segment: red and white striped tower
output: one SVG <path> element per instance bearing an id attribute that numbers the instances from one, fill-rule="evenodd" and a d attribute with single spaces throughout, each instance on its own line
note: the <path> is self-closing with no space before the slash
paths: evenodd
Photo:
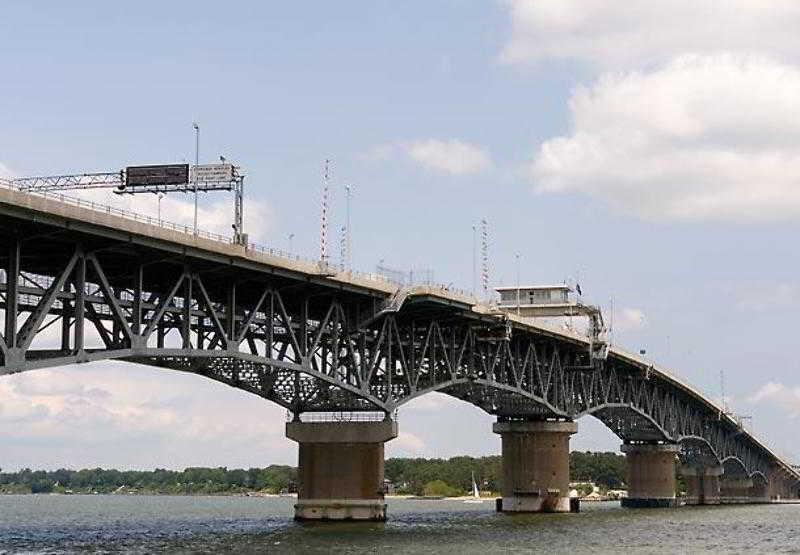
<path id="1" fill-rule="evenodd" d="M 329 203 L 330 160 L 326 158 L 324 168 L 322 201 L 321 214 L 321 225 L 320 248 L 320 261 L 324 264 L 329 263 L 328 244 L 328 238 L 329 216 L 328 218 Z"/>

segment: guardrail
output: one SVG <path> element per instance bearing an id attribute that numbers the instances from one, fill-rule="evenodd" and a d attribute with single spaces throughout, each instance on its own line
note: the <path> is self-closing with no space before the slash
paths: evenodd
<path id="1" fill-rule="evenodd" d="M 195 232 L 193 226 L 173 222 L 168 220 L 102 203 L 54 192 L 25 190 L 15 186 L 11 180 L 0 176 L 0 187 L 38 197 L 54 200 L 67 205 L 90 210 L 100 213 L 109 214 L 129 220 L 225 244 L 234 244 L 233 237 L 205 230 L 199 229 Z M 443 284 L 429 283 L 400 283 L 380 274 L 344 269 L 339 266 L 331 264 L 320 265 L 320 261 L 257 243 L 248 243 L 245 249 L 292 261 L 298 261 L 317 265 L 324 269 L 329 269 L 332 274 L 350 275 L 364 280 L 393 285 L 397 288 L 423 286 L 440 290 L 444 293 L 453 293 L 477 303 L 480 301 L 470 292 Z"/>
<path id="2" fill-rule="evenodd" d="M 346 411 L 342 412 L 303 412 L 300 416 L 301 422 L 378 422 L 382 421 L 386 418 L 386 414 L 382 412 L 370 411 Z M 294 415 L 287 409 L 286 416 L 287 421 L 293 421 Z M 394 418 L 397 419 L 397 411 L 395 411 Z"/>

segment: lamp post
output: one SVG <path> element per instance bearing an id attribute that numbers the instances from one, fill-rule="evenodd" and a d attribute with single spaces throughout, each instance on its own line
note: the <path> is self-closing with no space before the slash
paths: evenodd
<path id="1" fill-rule="evenodd" d="M 198 176 L 197 174 L 199 162 L 199 137 L 200 129 L 197 122 L 193 122 L 193 128 L 195 131 L 196 144 L 195 145 L 195 165 L 193 177 L 194 201 L 194 235 L 198 235 L 198 184 L 197 180 Z"/>
<path id="2" fill-rule="evenodd" d="M 288 236 L 288 250 L 289 254 L 292 254 L 293 250 L 293 239 L 295 235 L 294 233 L 289 233 Z"/>

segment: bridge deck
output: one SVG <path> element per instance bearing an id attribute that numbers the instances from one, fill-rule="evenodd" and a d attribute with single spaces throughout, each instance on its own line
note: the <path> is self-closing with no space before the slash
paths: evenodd
<path id="1" fill-rule="evenodd" d="M 398 390 L 397 382 L 408 370 L 389 368 L 409 356 L 413 358 L 427 338 L 414 328 L 414 319 L 463 326 L 464 321 L 474 321 L 490 327 L 509 322 L 520 334 L 549 341 L 577 362 L 590 343 L 586 337 L 498 311 L 462 292 L 435 286 L 418 286 L 400 292 L 400 286 L 374 275 L 334 271 L 315 262 L 280 256 L 278 252 L 236 245 L 210 234 L 193 235 L 188 227 L 163 225 L 152 217 L 112 211 L 85 201 L 76 202 L 60 195 L 34 195 L 0 187 L 1 242 L 5 253 L 18 236 L 37 252 L 25 259 L 26 270 L 54 278 L 70 258 L 72 245 L 80 243 L 103 259 L 97 263 L 98 280 L 103 270 L 113 297 L 106 313 L 95 315 L 94 324 L 102 335 L 101 322 L 114 323 L 114 330 L 108 330 L 106 355 L 90 353 L 81 360 L 119 356 L 159 365 L 190 364 L 192 358 L 227 355 L 254 362 L 265 360 L 255 348 L 256 341 L 273 340 L 273 333 L 283 333 L 284 347 L 268 345 L 266 368 L 279 367 L 301 370 L 329 384 L 335 383 L 346 392 L 363 395 L 386 408 Z M 312 364 L 311 358 L 334 311 L 342 312 L 337 324 L 343 331 L 350 320 L 362 322 L 365 315 L 375 318 L 393 310 L 394 332 L 378 322 L 363 340 L 374 344 L 358 355 L 384 361 L 366 375 L 331 378 L 339 369 L 326 374 L 324 356 Z M 631 378 L 642 375 L 680 392 L 673 404 L 690 399 L 694 410 L 716 420 L 724 435 L 738 437 L 800 480 L 800 475 L 762 443 L 741 428 L 715 404 L 666 369 L 614 346 L 609 351 L 609 366 Z M 546 386 L 538 395 L 531 376 L 526 378 L 511 355 L 474 352 L 482 360 L 505 358 L 510 373 L 517 372 L 516 384 L 487 376 L 465 379 L 451 360 L 459 350 L 453 326 L 453 342 L 443 336 L 438 348 L 434 337 L 431 348 L 451 367 L 449 379 L 437 383 L 435 364 L 430 370 L 433 380 L 423 388 L 422 382 L 406 385 L 405 400 L 436 388 L 454 395 L 473 395 L 476 387 L 499 388 L 506 397 L 523 393 L 558 410 L 558 400 L 550 397 Z M 122 341 L 124 334 L 139 325 L 133 314 L 137 306 L 155 319 L 159 310 L 173 319 L 165 328 L 184 331 L 184 346 L 178 350 L 159 343 L 158 347 Z M 184 265 L 204 278 L 197 282 L 212 309 L 205 308 L 189 294 L 193 304 L 186 306 L 158 301 L 172 287 L 173 297 L 185 274 L 184 287 L 191 283 Z M 157 275 L 151 277 L 152 299 L 128 299 L 121 291 L 133 291 L 131 258 L 157 265 Z M 272 281 L 271 297 L 286 305 L 285 320 L 265 323 L 264 309 L 259 307 L 265 296 L 261 276 Z M 61 301 L 61 309 L 52 300 L 46 310 L 63 317 L 70 305 L 75 308 L 79 291 L 66 287 L 55 292 L 52 299 Z M 237 305 L 254 308 L 248 313 L 237 308 L 231 317 L 223 300 L 232 282 L 243 283 L 237 291 Z M 63 349 L 32 354 L 42 362 L 34 367 L 70 361 Z M 236 374 L 221 380 L 280 402 L 290 403 L 254 386 L 244 386 Z M 45 298 L 47 284 L 25 288 L 23 283 L 17 294 Z M 315 345 L 305 345 L 313 330 L 305 330 L 299 343 L 296 334 L 305 329 L 304 318 L 318 326 Z M 613 407 L 594 414 L 608 423 L 623 406 L 618 401 Z M 299 385 L 292 389 L 278 371 L 270 379 L 273 388 L 283 380 L 285 389 L 297 397 Z M 8 336 L 3 346 L 5 373 L 10 369 Z M 99 307 L 104 300 L 105 292 L 98 290 L 90 302 Z M 238 342 L 251 342 L 251 353 L 239 354 Z M 619 386 L 619 401 L 631 402 L 623 388 Z M 23 305 L 19 309 L 36 314 L 36 304 Z M 285 291 L 302 291 L 304 296 L 293 299 Z M 336 292 L 341 296 L 331 306 L 327 297 Z M 286 361 L 271 360 L 281 348 Z M 223 347 L 241 332 L 235 347 Z M 665 424 L 672 417 L 661 413 L 659 422 Z M 464 336 L 460 348 L 463 352 L 470 338 Z M 198 337 L 193 346 L 188 338 L 192 332 Z M 393 332 L 401 345 L 391 345 Z M 587 396 L 575 389 L 576 400 Z M 581 380 L 590 374 L 580 367 Z M 561 370 L 561 378 L 576 381 Z M 8 283 L 3 283 L 3 291 L 8 295 Z M 551 350 L 547 356 L 562 356 Z M 393 297 L 400 306 L 391 307 Z"/>

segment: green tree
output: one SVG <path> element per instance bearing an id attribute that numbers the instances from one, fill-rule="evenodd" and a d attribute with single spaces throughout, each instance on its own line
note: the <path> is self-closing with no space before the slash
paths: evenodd
<path id="1" fill-rule="evenodd" d="M 429 496 L 437 496 L 448 497 L 457 496 L 463 493 L 462 491 L 450 485 L 446 482 L 442 480 L 435 480 L 425 484 L 423 490 L 424 495 Z"/>

